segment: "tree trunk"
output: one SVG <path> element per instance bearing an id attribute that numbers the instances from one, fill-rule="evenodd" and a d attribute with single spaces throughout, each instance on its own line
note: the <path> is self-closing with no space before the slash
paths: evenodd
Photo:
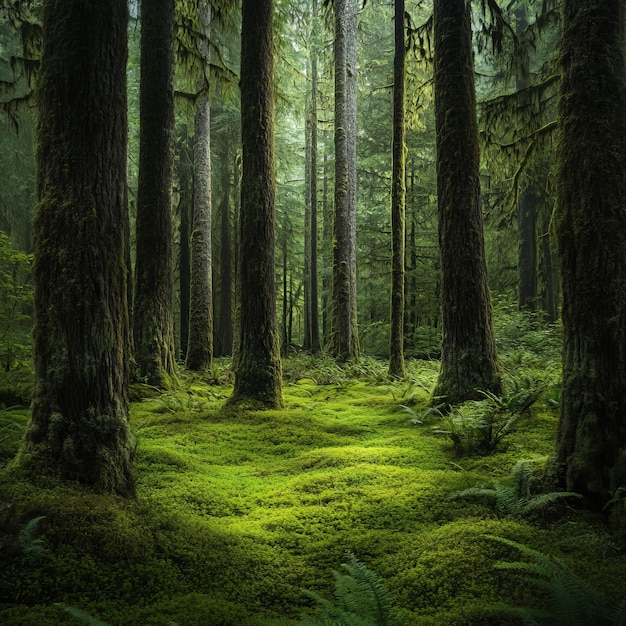
<path id="1" fill-rule="evenodd" d="M 469 3 L 465 0 L 434 0 L 434 34 L 435 56 L 434 76 L 437 143 L 437 173 L 439 220 L 439 237 L 442 271 L 442 314 L 443 332 L 441 368 L 434 393 L 434 402 L 457 403 L 468 399 L 479 398 L 482 390 L 497 393 L 501 390 L 492 325 L 491 308 L 487 282 L 479 174 L 479 151 L 476 115 Z"/>
<path id="2" fill-rule="evenodd" d="M 305 200 L 304 223 L 304 257 L 303 278 L 304 292 L 303 325 L 304 329 L 303 338 L 303 349 L 310 352 L 312 345 L 312 336 L 311 315 L 312 311 L 311 292 L 311 169 L 310 165 L 311 155 L 311 128 L 312 124 L 311 119 L 310 96 L 308 92 L 305 99 Z"/>
<path id="3" fill-rule="evenodd" d="M 325 139 L 324 144 L 323 169 L 322 204 L 322 217 L 323 221 L 322 234 L 323 245 L 322 246 L 322 254 L 324 270 L 322 274 L 322 329 L 324 346 L 330 346 L 332 321 L 332 288 L 333 283 L 332 278 L 333 256 L 333 207 L 329 201 L 328 180 L 329 160 L 328 155 L 327 142 Z M 325 131 L 323 135 L 326 140 L 327 133 Z"/>
<path id="4" fill-rule="evenodd" d="M 534 311 L 537 307 L 537 237 L 536 233 L 537 207 L 538 200 L 533 181 L 527 180 L 525 185 L 519 192 L 517 208 L 518 240 L 518 302 L 520 309 Z"/>
<path id="5" fill-rule="evenodd" d="M 205 75 L 209 61 L 208 44 L 210 21 L 210 11 L 206 0 L 201 0 L 199 4 L 199 15 L 203 39 L 200 46 L 200 53 L 203 60 L 202 77 L 199 84 L 199 94 L 196 101 L 194 143 L 194 205 L 191 241 L 190 325 L 186 367 L 191 370 L 206 370 L 210 368 L 213 354 L 213 305 L 212 282 L 212 222 L 210 128 L 210 115 L 209 90 Z"/>
<path id="6" fill-rule="evenodd" d="M 318 119 L 317 106 L 318 75 L 317 64 L 317 49 L 314 45 L 311 51 L 311 141 L 310 164 L 310 274 L 310 301 L 311 351 L 315 354 L 321 351 L 319 315 L 318 275 L 318 213 L 317 190 Z M 317 13 L 317 1 L 313 0 L 312 10 L 315 26 Z"/>
<path id="7" fill-rule="evenodd" d="M 127 288 L 126 96 L 127 0 L 103 0 L 86 4 L 82 0 L 46 1 L 43 6 L 43 57 L 38 85 L 40 94 L 37 143 L 37 206 L 34 233 L 35 328 L 34 333 L 35 385 L 31 417 L 18 464 L 33 475 L 50 474 L 91 486 L 97 491 L 132 496 L 135 490 L 131 464 L 133 444 L 128 422 L 129 334 Z"/>
<path id="8" fill-rule="evenodd" d="M 222 189 L 223 194 L 220 209 L 220 298 L 218 331 L 217 335 L 219 349 L 218 356 L 232 355 L 233 330 L 232 315 L 232 255 L 230 209 L 230 193 L 229 144 L 227 139 L 224 143 L 224 151 L 222 159 L 223 170 Z M 236 170 L 233 176 L 237 176 Z"/>
<path id="9" fill-rule="evenodd" d="M 276 317 L 274 252 L 275 244 L 275 209 L 273 60 L 272 23 L 273 0 L 243 0 L 242 17 L 241 84 L 242 138 L 242 168 L 238 272 L 240 276 L 239 352 L 235 372 L 235 384 L 230 403 L 259 405 L 268 408 L 282 407 L 281 366 Z"/>
<path id="10" fill-rule="evenodd" d="M 559 476 L 567 489 L 584 494 L 601 506 L 617 488 L 626 485 L 626 339 L 626 214 L 624 207 L 626 192 L 626 64 L 624 59 L 626 4 L 625 0 L 565 0 L 564 5 L 564 28 L 562 58 L 563 77 L 558 110 L 557 199 L 554 216 L 563 294 L 564 355 L 560 421 L 557 438 L 557 459 Z"/>
<path id="11" fill-rule="evenodd" d="M 189 246 L 190 232 L 190 219 L 192 211 L 192 178 L 190 174 L 190 165 L 192 161 L 189 149 L 186 127 L 181 133 L 180 144 L 178 151 L 179 155 L 178 173 L 179 193 L 179 207 L 180 223 L 179 227 L 180 247 L 179 281 L 180 299 L 180 354 L 182 359 L 186 355 L 188 346 L 189 326 L 190 270 L 190 250 Z"/>
<path id="12" fill-rule="evenodd" d="M 404 83 L 405 77 L 404 0 L 395 0 L 395 42 L 393 108 L 392 201 L 392 274 L 390 331 L 389 374 L 392 378 L 401 378 L 405 375 L 403 347 L 404 343 L 404 317 L 405 249 L 405 200 L 406 194 L 405 171 L 405 131 L 404 127 L 405 107 L 405 92 Z"/>
<path id="13" fill-rule="evenodd" d="M 174 0 L 142 0 L 140 114 L 140 150 L 137 201 L 134 325 L 135 354 L 140 378 L 153 386 L 170 387 L 176 380 L 174 351 L 172 289 L 172 258 L 173 236 L 171 196 L 172 184 L 172 141 L 174 117 L 173 70 Z"/>
<path id="14" fill-rule="evenodd" d="M 335 22 L 335 207 L 333 281 L 333 321 L 331 335 L 331 352 L 338 361 L 342 362 L 356 358 L 359 353 L 357 319 L 356 283 L 356 68 L 357 9 L 355 0 L 334 0 Z"/>

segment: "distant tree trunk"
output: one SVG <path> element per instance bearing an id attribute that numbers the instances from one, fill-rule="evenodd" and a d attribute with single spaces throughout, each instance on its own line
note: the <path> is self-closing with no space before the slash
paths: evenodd
<path id="1" fill-rule="evenodd" d="M 537 205 L 539 200 L 536 188 L 536 182 L 530 176 L 525 175 L 518 193 L 517 208 L 518 242 L 518 304 L 520 308 L 533 311 L 537 309 Z M 528 51 L 524 51 L 519 63 L 516 87 L 518 91 L 522 91 L 530 87 L 530 60 Z M 516 34 L 521 35 L 527 26 L 526 9 L 522 4 L 515 12 Z"/>
<path id="2" fill-rule="evenodd" d="M 190 166 L 192 159 L 189 150 L 186 128 L 181 134 L 180 146 L 178 150 L 179 156 L 178 172 L 179 194 L 179 206 L 180 222 L 179 226 L 180 248 L 179 279 L 180 301 L 180 353 L 183 359 L 187 352 L 189 329 L 190 265 L 190 251 L 189 247 L 190 231 L 190 218 L 193 194 L 192 185 L 192 179 L 190 175 Z"/>
<path id="3" fill-rule="evenodd" d="M 395 0 L 395 42 L 393 108 L 392 200 L 392 273 L 389 364 L 389 375 L 393 378 L 401 378 L 405 376 L 404 359 L 404 331 L 405 235 L 405 200 L 406 194 L 405 171 L 405 99 L 405 59 L 404 20 L 405 5 L 404 0 Z"/>
<path id="4" fill-rule="evenodd" d="M 289 341 L 288 334 L 288 310 L 289 306 L 288 285 L 288 252 L 287 239 L 286 234 L 282 238 L 281 244 L 282 266 L 282 293 L 281 336 L 281 352 L 283 355 L 287 355 Z"/>
<path id="5" fill-rule="evenodd" d="M 552 206 L 544 200 L 538 214 L 540 232 L 541 268 L 543 281 L 543 285 L 541 305 L 544 312 L 546 321 L 551 322 L 555 322 L 558 317 L 558 305 L 559 283 L 554 261 L 553 244 L 551 233 L 551 228 Z"/>
<path id="6" fill-rule="evenodd" d="M 317 189 L 318 120 L 317 105 L 318 76 L 317 63 L 317 51 L 314 46 L 311 56 L 311 141 L 310 164 L 310 203 L 311 207 L 310 218 L 310 301 L 311 311 L 310 315 L 311 337 L 311 350 L 314 354 L 321 351 L 319 312 L 318 275 L 318 212 Z M 317 13 L 317 1 L 313 0 L 312 10 L 314 19 Z"/>
<path id="7" fill-rule="evenodd" d="M 437 173 L 439 216 L 439 234 L 442 270 L 442 310 L 443 332 L 441 368 L 434 393 L 435 402 L 445 401 L 448 405 L 479 397 L 482 390 L 498 393 L 501 389 L 498 371 L 486 271 L 480 189 L 478 132 L 476 118 L 470 12 L 468 0 L 434 0 L 434 34 L 435 56 L 434 68 L 435 110 L 437 138 Z"/>
<path id="8" fill-rule="evenodd" d="M 105 0 L 85 4 L 82 0 L 52 1 L 43 2 L 43 54 L 39 80 L 39 105 L 37 147 L 37 206 L 34 230 L 35 327 L 34 332 L 35 385 L 31 417 L 17 464 L 33 475 L 54 475 L 91 486 L 95 491 L 131 496 L 136 492 L 131 464 L 133 444 L 128 422 L 129 334 L 127 290 L 126 94 L 127 0 Z"/>
<path id="9" fill-rule="evenodd" d="M 536 228 L 538 199 L 533 181 L 528 180 L 519 192 L 517 211 L 518 237 L 518 303 L 520 308 L 533 311 L 537 309 L 537 239 Z"/>
<path id="10" fill-rule="evenodd" d="M 322 254 L 324 270 L 322 274 L 322 329 L 324 346 L 329 346 L 331 338 L 332 312 L 332 285 L 333 249 L 333 207 L 329 201 L 328 180 L 329 159 L 326 140 L 324 144 L 323 167 L 322 204 L 322 217 L 323 221 L 322 232 Z"/>
<path id="11" fill-rule="evenodd" d="M 223 194 L 220 209 L 220 302 L 219 311 L 218 340 L 219 352 L 217 356 L 232 355 L 233 330 L 232 315 L 232 254 L 230 208 L 230 189 L 229 148 L 228 141 L 224 141 L 224 153 L 221 159 L 223 167 L 222 192 Z M 237 176 L 236 170 L 233 175 Z"/>
<path id="12" fill-rule="evenodd" d="M 281 366 L 276 317 L 274 252 L 275 244 L 275 205 L 273 73 L 272 0 L 243 0 L 241 65 L 242 157 L 241 205 L 238 267 L 240 284 L 239 349 L 235 373 L 235 384 L 230 404 L 256 404 L 268 408 L 282 407 Z"/>
<path id="13" fill-rule="evenodd" d="M 312 311 L 311 292 L 311 169 L 310 165 L 311 157 L 311 128 L 312 124 L 311 120 L 310 97 L 308 92 L 305 101 L 305 200 L 304 223 L 304 262 L 303 273 L 304 295 L 303 320 L 304 333 L 303 334 L 303 350 L 311 352 L 312 338 L 311 315 Z"/>
<path id="14" fill-rule="evenodd" d="M 134 324 L 135 353 L 139 376 L 150 384 L 160 387 L 169 387 L 176 380 L 173 329 L 172 279 L 173 230 L 171 193 L 172 189 L 172 143 L 174 116 L 173 71 L 174 0 L 142 0 L 140 114 L 140 151 L 137 201 Z"/>
<path id="15" fill-rule="evenodd" d="M 333 284 L 333 324 L 331 334 L 331 353 L 340 363 L 354 358 L 359 354 L 356 293 L 356 78 L 356 55 L 357 9 L 355 0 L 334 0 L 335 24 L 335 206 Z"/>
<path id="16" fill-rule="evenodd" d="M 210 368 L 213 354 L 213 305 L 212 282 L 212 214 L 211 183 L 210 116 L 209 87 L 206 81 L 207 66 L 209 61 L 208 42 L 210 23 L 210 10 L 206 0 L 201 0 L 199 4 L 199 16 L 202 29 L 200 51 L 204 64 L 202 75 L 198 85 L 199 93 L 196 102 L 194 142 L 194 205 L 191 241 L 190 324 L 186 368 L 198 371 Z"/>
<path id="17" fill-rule="evenodd" d="M 567 489 L 582 493 L 601 507 L 617 488 L 626 484 L 626 320 L 626 213 L 624 206 L 626 191 L 626 65 L 624 56 L 626 5 L 625 0 L 565 0 L 562 51 L 562 80 L 558 114 L 559 141 L 557 159 L 557 199 L 553 221 L 557 239 L 563 295 L 564 358 L 560 421 L 557 438 L 557 459 L 559 476 Z"/>

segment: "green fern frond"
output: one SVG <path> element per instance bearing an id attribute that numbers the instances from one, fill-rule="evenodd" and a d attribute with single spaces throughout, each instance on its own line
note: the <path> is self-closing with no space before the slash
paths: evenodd
<path id="1" fill-rule="evenodd" d="M 349 561 L 341 566 L 345 572 L 333 571 L 335 582 L 335 604 L 312 591 L 304 591 L 308 596 L 315 600 L 318 606 L 318 617 L 306 617 L 300 622 L 300 626 L 326 626 L 330 624 L 337 624 L 341 626 L 394 626 L 398 623 L 394 615 L 394 611 L 389 594 L 380 578 L 353 555 L 349 554 Z"/>
<path id="2" fill-rule="evenodd" d="M 523 513 L 527 513 L 541 509 L 557 501 L 569 498 L 575 498 L 580 499 L 583 495 L 573 492 L 551 492 L 544 494 L 538 494 L 531 497 L 519 510 Z"/>
<path id="3" fill-rule="evenodd" d="M 497 564 L 497 568 L 521 574 L 534 585 L 547 591 L 550 601 L 550 608 L 540 613 L 529 607 L 506 608 L 520 616 L 534 617 L 541 615 L 542 621 L 538 623 L 560 624 L 570 626 L 614 626 L 626 623 L 626 599 L 614 606 L 608 603 L 601 593 L 575 574 L 560 560 L 513 541 L 495 536 L 487 537 L 516 549 L 531 560 L 518 562 L 502 562 Z"/>
<path id="4" fill-rule="evenodd" d="M 105 622 L 99 620 L 83 610 L 72 606 L 65 605 L 61 603 L 57 603 L 56 606 L 79 620 L 83 624 L 87 626 L 110 626 Z"/>

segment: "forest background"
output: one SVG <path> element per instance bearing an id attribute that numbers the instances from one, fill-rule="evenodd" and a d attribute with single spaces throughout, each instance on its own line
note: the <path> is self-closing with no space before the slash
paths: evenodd
<path id="1" fill-rule="evenodd" d="M 208 495 L 199 491 L 192 460 L 167 448 L 183 434 L 160 415 L 200 432 L 197 414 L 210 418 L 206 425 L 221 428 L 217 409 L 230 385 L 229 360 L 214 360 L 198 380 L 180 369 L 164 384 L 135 383 L 133 394 L 151 396 L 133 407 L 133 419 L 145 433 L 144 448 L 139 447 L 140 485 L 155 498 L 164 467 L 184 469 L 191 483 L 170 497 L 179 507 L 195 503 L 197 518 L 152 509 L 156 500 L 144 501 L 145 515 L 120 503 L 90 500 L 86 507 L 58 486 L 50 504 L 46 490 L 29 494 L 17 517 L 7 513 L 5 545 L 16 547 L 9 571 L 22 591 L 7 601 L 7 619 L 59 619 L 51 605 L 58 598 L 124 624 L 123 608 L 139 587 L 106 564 L 102 541 L 111 540 L 116 558 L 129 549 L 135 566 L 142 562 L 137 546 L 145 547 L 147 590 L 134 614 L 157 623 L 169 614 L 188 623 L 210 619 L 221 623 L 291 623 L 306 601 L 295 597 L 299 575 L 313 588 L 322 588 L 320 569 L 334 566 L 346 546 L 384 570 L 403 619 L 409 623 L 512 623 L 515 617 L 484 617 L 484 604 L 512 588 L 481 570 L 469 589 L 457 589 L 460 570 L 473 569 L 484 554 L 461 538 L 486 531 L 529 543 L 537 520 L 521 521 L 531 500 L 529 465 L 518 461 L 522 452 L 543 467 L 551 455 L 560 382 L 560 294 L 550 220 L 556 193 L 553 169 L 559 71 L 560 6 L 555 2 L 478 2 L 472 15 L 487 267 L 505 388 L 447 414 L 430 397 L 441 346 L 441 262 L 438 229 L 430 5 L 408 1 L 402 20 L 406 28 L 406 200 L 404 352 L 409 361 L 405 380 L 388 382 L 377 359 L 352 359 L 344 369 L 319 352 L 332 343 L 333 216 L 335 159 L 332 6 L 284 0 L 274 4 L 276 200 L 275 290 L 285 378 L 296 386 L 285 391 L 288 410 L 315 411 L 315 401 L 303 407 L 301 397 L 341 396 L 353 420 L 336 424 L 317 414 L 319 432 L 307 439 L 289 419 L 275 437 L 263 431 L 273 450 L 229 448 L 243 463 L 274 460 L 279 453 L 298 461 L 280 471 L 297 477 L 311 468 L 338 467 L 294 486 L 297 493 L 313 493 L 318 507 L 331 502 L 341 512 L 346 496 L 347 518 L 306 511 L 315 528 L 301 534 L 299 512 L 243 530 L 241 543 L 213 527 L 193 533 L 203 518 L 238 517 L 252 505 L 235 501 L 232 473 Z M 193 35 L 202 29 L 189 3 L 176 3 L 176 105 L 173 185 L 173 318 L 175 361 L 189 361 L 191 224 L 194 220 L 194 147 L 198 126 L 198 60 L 209 64 L 211 233 L 213 357 L 230 357 L 236 332 L 236 275 L 241 183 L 241 113 L 237 96 L 240 14 L 216 3 L 206 48 Z M 5 180 L 0 198 L 2 285 L 0 352 L 6 382 L 3 403 L 17 407 L 3 423 L 7 460 L 15 455 L 26 415 L 19 410 L 32 391 L 31 340 L 31 223 L 35 201 L 34 126 L 39 13 L 36 3 L 17 3 L 0 26 L 4 99 L 0 153 Z M 360 355 L 389 357 L 392 215 L 393 5 L 369 1 L 358 10 L 356 282 Z M 351 493 L 355 485 L 375 484 L 373 475 L 342 458 L 299 454 L 331 443 L 326 436 L 356 437 L 363 445 L 344 449 L 369 463 L 401 467 L 426 465 L 422 453 L 432 454 L 428 491 L 441 479 L 451 492 L 469 484 L 496 498 L 492 513 L 451 504 L 439 493 L 424 511 L 399 486 L 405 479 L 417 485 L 419 476 L 386 475 L 384 489 L 395 489 L 398 512 L 385 511 L 378 522 L 362 508 L 352 513 L 352 495 L 373 509 L 387 501 L 380 493 Z M 568 524 L 580 534 L 558 554 L 586 552 L 608 558 L 605 566 L 586 571 L 611 599 L 624 596 L 618 579 L 623 555 L 619 530 L 568 510 L 543 508 L 563 498 L 544 493 L 540 549 L 546 549 Z M 139 177 L 140 25 L 137 6 L 131 3 L 128 36 L 128 187 L 132 257 L 135 261 Z M 124 588 L 121 601 L 109 587 L 96 599 L 84 591 L 60 592 L 61 578 L 42 594 L 47 575 L 66 576 L 73 569 Z M 390 539 L 388 531 L 406 533 L 418 521 L 435 525 L 428 542 L 410 549 L 420 564 L 409 573 L 397 570 L 402 546 Z M 497 483 L 481 487 L 476 474 L 505 480 L 512 465 L 518 510 L 507 510 Z M 443 569 L 461 568 L 428 588 L 426 578 L 433 544 L 451 554 L 438 556 Z M 402 436 L 416 445 L 369 458 L 384 431 L 384 446 Z M 261 499 L 260 508 L 278 506 L 275 491 L 264 495 L 242 475 L 239 487 Z M 61 553 L 81 515 L 98 522 L 81 531 L 81 545 Z M 546 555 L 525 552 L 546 567 L 532 573 L 560 585 L 564 569 L 550 573 Z M 586 584 L 577 579 L 580 602 L 570 610 L 599 611 Z M 442 473 L 451 452 L 463 459 L 463 479 Z M 184 541 L 203 551 L 214 569 L 204 576 Z M 313 278 L 321 298 L 312 296 L 311 270 L 315 240 L 319 242 L 319 266 Z M 272 589 L 268 596 L 240 570 L 249 567 Z M 362 541 L 342 533 L 357 521 L 368 529 Z M 227 586 L 216 572 L 237 550 Z M 515 442 L 486 465 L 476 459 L 500 450 L 504 437 Z M 260 414 L 244 411 L 243 425 L 255 432 Z M 612 623 L 618 623 L 623 606 L 602 605 Z M 359 415 L 362 402 L 380 405 L 380 414 Z M 35 538 L 42 510 L 48 519 L 43 541 Z M 537 419 L 514 434 L 514 424 L 531 414 Z M 113 514 L 115 532 L 95 526 Z M 403 430 L 416 425 L 429 428 L 425 437 Z M 318 347 L 313 330 L 318 306 L 321 341 Z M 312 205 L 319 206 L 319 222 L 311 232 Z M 534 595 L 523 589 L 514 599 L 529 603 Z M 432 437 L 449 442 L 435 454 Z M 44 556 L 46 541 L 56 551 L 50 562 Z M 351 574 L 370 576 L 352 561 Z M 622 506 L 618 489 L 609 511 Z M 23 483 L 9 498 L 24 499 Z M 503 553 L 486 549 L 490 564 Z M 211 430 L 207 436 L 228 439 L 231 435 Z M 141 539 L 131 532 L 134 524 L 147 534 Z M 429 588 L 419 601 L 410 592 Z M 64 531 L 61 516 L 74 518 Z M 269 548 L 278 540 L 280 556 Z M 271 475 L 267 466 L 253 471 Z M 243 553 L 256 544 L 249 560 Z"/>

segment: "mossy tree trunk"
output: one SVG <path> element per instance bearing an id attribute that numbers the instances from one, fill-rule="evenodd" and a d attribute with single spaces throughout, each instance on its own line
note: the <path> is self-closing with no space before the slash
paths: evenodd
<path id="1" fill-rule="evenodd" d="M 35 327 L 34 332 L 35 386 L 31 417 L 18 463 L 32 474 L 50 474 L 89 485 L 97 491 L 132 496 L 135 491 L 131 465 L 133 446 L 128 423 L 129 331 L 127 289 L 126 102 L 127 0 L 104 0 L 85 4 L 84 0 L 46 1 L 43 5 L 43 52 L 39 87 L 39 110 L 36 158 L 38 167 L 36 216 L 34 230 Z"/>
<path id="2" fill-rule="evenodd" d="M 626 484 L 626 280 L 626 91 L 625 34 L 626 2 L 622 0 L 565 0 L 564 5 L 564 27 L 562 57 L 563 76 L 558 111 L 557 200 L 554 217 L 563 293 L 562 313 L 564 333 L 563 381 L 557 451 L 559 475 L 567 489 L 581 493 L 601 505 L 617 488 Z"/>
<path id="3" fill-rule="evenodd" d="M 180 220 L 179 227 L 180 248 L 179 253 L 180 331 L 180 354 L 183 359 L 187 353 L 189 330 L 190 271 L 190 225 L 192 210 L 192 180 L 191 171 L 192 157 L 186 128 L 180 132 L 177 149 L 178 157 L 177 175 L 179 190 L 179 200 L 178 211 Z"/>
<path id="4" fill-rule="evenodd" d="M 196 101 L 194 143 L 194 204 L 191 243 L 190 322 L 188 349 L 186 359 L 187 369 L 199 371 L 210 368 L 213 355 L 213 298 L 212 275 L 212 240 L 211 159 L 209 86 L 206 81 L 209 60 L 208 45 L 210 22 L 210 8 L 205 0 L 199 2 L 199 17 L 201 28 L 201 36 L 200 51 L 204 64 L 202 76 L 198 86 L 199 94 Z"/>
<path id="5" fill-rule="evenodd" d="M 475 98 L 470 8 L 468 0 L 434 0 L 434 34 L 435 56 L 434 78 L 437 143 L 437 177 L 439 224 L 442 276 L 442 326 L 443 334 L 441 367 L 434 394 L 434 402 L 456 403 L 473 398 L 479 398 L 481 390 L 499 393 L 500 388 L 486 271 L 479 173 L 479 153 Z"/>
<path id="6" fill-rule="evenodd" d="M 405 203 L 406 193 L 405 172 L 406 168 L 405 147 L 405 62 L 404 20 L 405 6 L 404 0 L 395 0 L 395 16 L 394 20 L 395 42 L 394 68 L 393 116 L 392 177 L 391 207 L 392 229 L 392 269 L 391 312 L 389 364 L 389 375 L 393 378 L 401 378 L 405 376 L 404 359 L 404 352 L 405 260 Z"/>
<path id="7" fill-rule="evenodd" d="M 335 156 L 335 193 L 333 281 L 333 310 L 330 351 L 338 361 L 342 362 L 356 358 L 359 352 L 356 293 L 356 183 L 356 81 L 357 61 L 356 56 L 357 8 L 355 0 L 334 0 L 335 30 L 335 120 L 334 124 Z"/>
<path id="8" fill-rule="evenodd" d="M 229 141 L 224 141 L 221 160 L 222 166 L 222 199 L 220 205 L 220 257 L 219 290 L 220 295 L 219 306 L 219 317 L 217 325 L 215 356 L 221 356 L 232 355 L 233 332 L 232 311 L 232 256 L 230 196 L 231 192 L 230 173 Z M 236 168 L 233 176 L 237 176 Z"/>
<path id="9" fill-rule="evenodd" d="M 241 84 L 242 138 L 242 169 L 238 253 L 239 284 L 238 351 L 235 369 L 235 385 L 229 404 L 258 405 L 267 408 L 282 407 L 282 390 L 280 353 L 276 317 L 275 270 L 274 257 L 276 216 L 275 211 L 273 55 L 272 26 L 273 0 L 244 0 L 242 10 Z"/>
<path id="10" fill-rule="evenodd" d="M 134 316 L 134 331 L 135 353 L 139 377 L 148 383 L 160 387 L 170 387 L 176 376 L 173 325 L 172 275 L 173 235 L 171 194 L 172 190 L 174 102 L 173 83 L 174 0 L 141 0 L 141 72 L 140 95 L 140 149 L 137 199 Z"/>

